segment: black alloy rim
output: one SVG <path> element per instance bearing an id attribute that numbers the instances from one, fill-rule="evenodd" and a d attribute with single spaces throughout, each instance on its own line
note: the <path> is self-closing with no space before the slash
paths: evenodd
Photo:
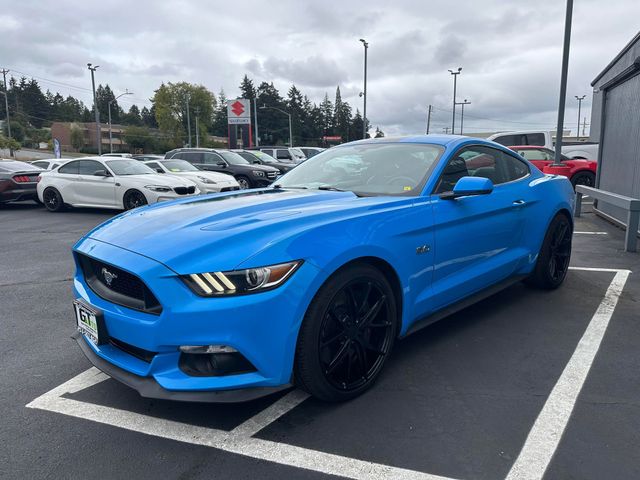
<path id="1" fill-rule="evenodd" d="M 393 316 L 390 303 L 381 287 L 373 279 L 366 278 L 353 280 L 335 294 L 324 314 L 319 337 L 319 352 L 321 367 L 327 381 L 333 386 L 343 391 L 354 390 L 364 385 L 379 372 L 391 347 L 394 333 Z"/>
<path id="2" fill-rule="evenodd" d="M 58 196 L 55 191 L 49 190 L 45 192 L 45 196 L 44 200 L 47 207 L 53 210 L 55 210 L 59 205 L 59 201 Z"/>
<path id="3" fill-rule="evenodd" d="M 141 193 L 137 192 L 131 192 L 127 197 L 127 203 L 126 207 L 127 209 L 131 209 L 139 207 L 145 204 L 146 202 L 144 198 Z"/>
<path id="4" fill-rule="evenodd" d="M 239 185 L 241 189 L 247 189 L 250 187 L 249 182 L 245 179 L 242 178 L 238 180 Z"/>
<path id="5" fill-rule="evenodd" d="M 550 248 L 549 273 L 553 280 L 557 281 L 564 277 L 569 265 L 571 249 L 571 237 L 572 233 L 568 222 L 564 221 L 557 224 L 552 236 Z"/>
<path id="6" fill-rule="evenodd" d="M 594 182 L 592 177 L 589 175 L 581 175 L 577 178 L 576 185 L 593 186 Z"/>

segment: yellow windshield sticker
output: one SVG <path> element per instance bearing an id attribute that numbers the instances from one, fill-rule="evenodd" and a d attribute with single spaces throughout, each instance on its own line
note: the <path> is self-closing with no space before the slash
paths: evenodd
<path id="1" fill-rule="evenodd" d="M 411 191 L 412 189 L 412 187 L 410 186 L 404 186 L 403 190 L 406 191 Z"/>
<path id="2" fill-rule="evenodd" d="M 170 171 L 175 172 L 180 172 L 180 169 L 176 168 L 172 168 L 171 170 L 170 168 Z"/>

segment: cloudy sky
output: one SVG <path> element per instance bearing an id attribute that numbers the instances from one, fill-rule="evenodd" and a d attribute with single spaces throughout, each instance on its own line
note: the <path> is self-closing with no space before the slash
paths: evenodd
<path id="1" fill-rule="evenodd" d="M 314 101 L 319 102 L 327 91 L 332 98 L 337 85 L 353 107 L 362 108 L 363 48 L 358 39 L 364 37 L 369 43 L 368 118 L 389 135 L 424 132 L 428 104 L 434 105 L 433 132 L 451 124 L 452 79 L 446 69 L 464 67 L 458 83 L 458 100 L 468 99 L 472 104 L 465 108 L 465 132 L 529 128 L 555 129 L 557 111 L 565 3 L 561 0 L 460 0 L 456 1 L 424 0 L 312 1 L 302 0 L 187 1 L 113 0 L 94 1 L 60 0 L 56 2 L 0 0 L 0 23 L 3 33 L 0 45 L 0 68 L 9 68 L 14 75 L 36 76 L 42 87 L 76 96 L 91 104 L 89 62 L 99 65 L 96 82 L 109 84 L 117 94 L 127 89 L 134 92 L 121 106 L 146 105 L 160 82 L 188 81 L 202 84 L 216 93 L 223 87 L 228 97 L 237 97 L 240 80 L 246 72 L 256 83 L 273 81 L 283 95 L 293 82 Z M 587 94 L 582 111 L 590 119 L 591 81 L 638 31 L 639 0 L 575 0 L 565 127 L 575 129 L 577 118 L 575 95 Z"/>

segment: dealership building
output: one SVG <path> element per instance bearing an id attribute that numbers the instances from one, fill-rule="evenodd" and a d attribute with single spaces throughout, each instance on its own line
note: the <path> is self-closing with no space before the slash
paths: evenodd
<path id="1" fill-rule="evenodd" d="M 596 187 L 602 190 L 638 199 L 640 198 L 640 31 L 605 68 L 592 82 L 593 96 L 590 140 L 599 143 L 598 168 Z M 596 212 L 618 223 L 627 223 L 627 213 L 621 208 L 608 204 L 603 201 L 598 201 Z"/>

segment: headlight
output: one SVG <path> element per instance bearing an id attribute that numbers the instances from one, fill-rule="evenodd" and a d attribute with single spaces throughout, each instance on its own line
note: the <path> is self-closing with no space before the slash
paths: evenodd
<path id="1" fill-rule="evenodd" d="M 302 261 L 295 261 L 286 263 L 263 267 L 223 272 L 212 272 L 187 275 L 182 276 L 183 281 L 198 295 L 208 297 L 246 294 L 264 291 L 276 288 L 286 281 L 302 263 Z"/>
<path id="2" fill-rule="evenodd" d="M 199 176 L 197 176 L 198 180 L 202 182 L 202 183 L 209 184 L 215 184 L 216 182 L 208 178 L 203 177 Z"/>
<path id="3" fill-rule="evenodd" d="M 155 192 L 171 192 L 172 190 L 171 188 L 166 186 L 160 185 L 146 185 L 145 188 Z"/>
<path id="4" fill-rule="evenodd" d="M 252 171 L 252 173 L 256 176 L 261 177 L 265 177 L 264 172 L 260 171 Z"/>

